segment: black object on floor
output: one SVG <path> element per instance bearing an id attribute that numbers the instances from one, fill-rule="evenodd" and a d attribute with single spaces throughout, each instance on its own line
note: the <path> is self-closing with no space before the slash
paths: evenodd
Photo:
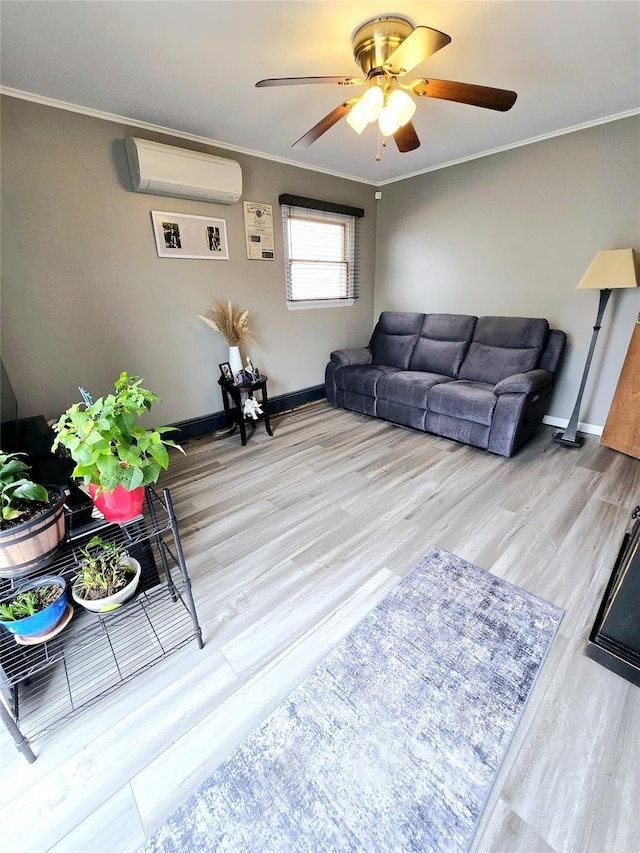
<path id="1" fill-rule="evenodd" d="M 633 512 L 631 529 L 625 535 L 585 650 L 586 655 L 635 685 L 640 687 L 640 613 L 638 607 L 640 600 L 640 505 Z"/>

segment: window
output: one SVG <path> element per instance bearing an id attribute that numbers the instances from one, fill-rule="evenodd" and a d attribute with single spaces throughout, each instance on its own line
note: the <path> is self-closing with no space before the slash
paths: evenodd
<path id="1" fill-rule="evenodd" d="M 351 305 L 357 297 L 357 220 L 364 212 L 354 208 L 345 208 L 327 203 L 281 195 L 285 257 L 286 298 L 288 307 L 327 307 L 337 305 Z M 297 201 L 301 204 L 285 203 L 284 199 Z"/>

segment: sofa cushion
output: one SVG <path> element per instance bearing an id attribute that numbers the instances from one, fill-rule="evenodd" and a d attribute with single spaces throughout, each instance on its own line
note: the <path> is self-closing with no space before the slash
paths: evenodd
<path id="1" fill-rule="evenodd" d="M 442 382 L 449 382 L 453 379 L 449 376 L 419 371 L 408 370 L 386 373 L 379 378 L 376 394 L 379 400 L 411 406 L 423 410 L 427 408 L 427 399 L 430 389 L 435 385 Z"/>
<path id="2" fill-rule="evenodd" d="M 457 376 L 460 366 L 469 346 L 477 318 L 469 315 L 445 314 L 426 314 L 422 327 L 409 364 L 409 370 L 422 371 L 453 377 Z"/>
<path id="3" fill-rule="evenodd" d="M 493 392 L 493 386 L 489 384 L 462 380 L 454 381 L 433 386 L 429 398 L 429 411 L 436 414 L 448 416 L 489 426 L 491 422 L 497 399 Z"/>
<path id="4" fill-rule="evenodd" d="M 545 319 L 537 319 L 510 317 L 482 317 L 477 320 L 472 341 L 458 374 L 459 378 L 494 384 L 513 374 L 526 372 L 537 367 L 549 333 L 549 325 Z"/>
<path id="5" fill-rule="evenodd" d="M 369 346 L 372 352 L 374 365 L 388 365 L 402 369 L 407 369 L 424 320 L 424 314 L 411 312 L 387 312 L 382 312 L 374 330 Z"/>
<path id="6" fill-rule="evenodd" d="M 388 373 L 398 372 L 398 368 L 387 365 L 360 365 L 356 366 L 345 366 L 337 369 L 335 373 L 336 388 L 342 390 L 368 396 L 375 397 L 377 385 L 380 377 Z"/>

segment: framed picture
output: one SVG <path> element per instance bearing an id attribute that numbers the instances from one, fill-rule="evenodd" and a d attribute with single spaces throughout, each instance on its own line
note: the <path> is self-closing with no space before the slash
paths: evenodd
<path id="1" fill-rule="evenodd" d="M 247 381 L 252 383 L 257 382 L 261 378 L 259 369 L 256 366 L 252 365 L 250 370 L 248 366 L 244 368 L 244 374 Z"/>
<path id="2" fill-rule="evenodd" d="M 230 366 L 229 362 L 225 362 L 220 364 L 219 363 L 219 367 L 223 380 L 230 383 L 234 383 L 234 378 Z"/>
<path id="3" fill-rule="evenodd" d="M 245 381 L 244 371 L 242 370 L 233 373 L 233 379 L 234 385 L 242 385 Z"/>
<path id="4" fill-rule="evenodd" d="M 226 225 L 226 220 L 192 215 L 155 211 L 151 211 L 152 221 L 158 257 L 167 258 L 181 258 L 223 260 L 229 260 Z"/>

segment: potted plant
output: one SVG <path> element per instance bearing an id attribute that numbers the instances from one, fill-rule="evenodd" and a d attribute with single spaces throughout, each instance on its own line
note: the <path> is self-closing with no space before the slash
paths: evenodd
<path id="1" fill-rule="evenodd" d="M 253 335 L 248 325 L 247 319 L 250 312 L 248 309 L 241 311 L 234 310 L 230 301 L 226 304 L 215 298 L 212 309 L 205 315 L 198 315 L 199 319 L 206 323 L 209 327 L 223 336 L 229 347 L 229 364 L 233 375 L 243 368 L 243 364 L 239 348 L 241 344 L 252 343 L 254 340 Z"/>
<path id="2" fill-rule="evenodd" d="M 107 521 L 121 523 L 130 520 L 141 513 L 145 486 L 156 483 L 162 470 L 166 470 L 169 464 L 168 446 L 184 452 L 179 445 L 163 436 L 176 428 L 170 427 L 145 428 L 138 421 L 151 409 L 152 403 L 162 401 L 155 393 L 141 387 L 142 378 L 123 372 L 115 383 L 115 392 L 90 403 L 84 402 L 73 404 L 59 419 L 53 427 L 56 434 L 52 449 L 64 446 L 76 464 L 71 476 L 83 479 L 94 502 Z"/>
<path id="3" fill-rule="evenodd" d="M 66 582 L 61 576 L 45 575 L 22 582 L 15 587 L 7 598 L 0 602 L 0 624 L 9 632 L 20 638 L 42 641 L 52 636 L 67 614 L 69 619 L 73 610 L 67 610 Z"/>
<path id="4" fill-rule="evenodd" d="M 104 613 L 118 608 L 132 597 L 136 590 L 141 576 L 141 564 L 129 555 L 126 550 L 113 542 L 103 540 L 100 536 L 94 536 L 80 552 L 83 558 L 72 586 L 72 597 L 76 603 L 93 612 Z"/>
<path id="5" fill-rule="evenodd" d="M 29 473 L 29 466 L 18 457 L 26 454 L 4 453 L 0 449 L 0 577 L 11 577 L 18 576 L 44 568 L 51 563 L 65 535 L 65 525 L 64 512 L 65 496 L 61 487 L 51 487 L 48 491 L 44 486 L 32 482 Z"/>

